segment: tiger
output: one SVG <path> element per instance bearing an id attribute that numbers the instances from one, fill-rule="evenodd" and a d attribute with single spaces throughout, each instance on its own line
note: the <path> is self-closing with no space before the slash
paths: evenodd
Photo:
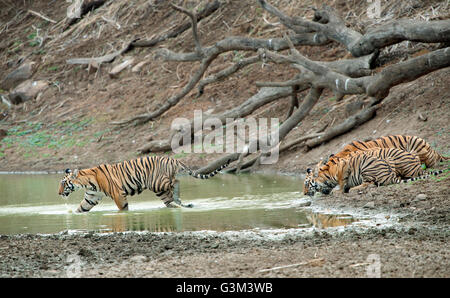
<path id="1" fill-rule="evenodd" d="M 420 162 L 425 164 L 427 168 L 435 167 L 439 162 L 449 160 L 450 158 L 441 155 L 433 149 L 431 148 L 430 144 L 423 139 L 416 136 L 402 135 L 389 135 L 374 140 L 362 142 L 360 141 L 355 141 L 345 146 L 343 150 L 333 156 L 336 158 L 342 158 L 347 156 L 351 153 L 357 151 L 363 151 L 372 148 L 397 148 L 418 155 L 420 159 Z"/>
<path id="2" fill-rule="evenodd" d="M 126 197 L 141 193 L 144 189 L 148 189 L 156 193 L 156 196 L 162 200 L 166 207 L 193 207 L 193 204 L 182 204 L 179 195 L 179 182 L 176 178 L 176 174 L 181 173 L 186 173 L 195 178 L 202 179 L 209 179 L 228 166 L 230 160 L 214 171 L 207 174 L 201 174 L 193 171 L 181 161 L 169 157 L 155 156 L 149 156 L 113 164 L 102 164 L 95 167 L 79 170 L 74 170 L 66 169 L 65 174 L 60 183 L 58 192 L 63 198 L 67 198 L 70 194 L 78 189 L 86 189 L 84 197 L 76 211 L 78 213 L 88 212 L 99 203 L 104 196 L 111 197 L 115 203 L 119 210 L 128 210 L 128 202 Z"/>
<path id="3" fill-rule="evenodd" d="M 371 183 L 375 183 L 378 185 L 384 185 L 394 183 L 399 183 L 401 179 L 397 177 L 391 166 L 385 160 L 374 157 L 367 154 L 358 153 L 346 158 L 337 159 L 335 163 L 322 167 L 322 175 L 313 180 L 311 175 L 310 175 L 308 180 L 304 182 L 309 184 L 307 190 L 305 186 L 305 194 L 313 195 L 315 191 L 319 191 L 325 194 L 329 194 L 334 187 L 339 184 L 342 192 L 347 193 L 351 187 L 354 187 L 362 184 Z M 312 175 L 312 170 L 307 168 L 307 173 Z"/>
<path id="4" fill-rule="evenodd" d="M 378 185 L 384 185 L 396 183 L 413 181 L 427 178 L 431 175 L 438 175 L 442 173 L 442 170 L 431 172 L 430 175 L 425 175 L 420 163 L 419 158 L 413 154 L 393 148 L 377 148 L 367 151 L 359 151 L 352 153 L 346 158 L 337 159 L 332 157 L 325 165 L 320 168 L 318 176 L 314 178 L 312 169 L 308 168 L 306 177 L 304 183 L 304 194 L 312 197 L 317 190 L 325 194 L 329 194 L 338 183 L 343 193 L 348 192 L 350 188 L 359 185 L 366 186 L 371 183 Z M 351 183 L 342 183 L 348 179 L 344 178 L 353 170 L 353 174 Z"/>
<path id="5" fill-rule="evenodd" d="M 415 154 L 419 157 L 421 163 L 425 163 L 426 167 L 432 167 L 443 161 L 450 159 L 441 155 L 431 148 L 431 146 L 424 140 L 416 136 L 400 135 L 389 135 L 391 136 L 381 137 L 375 140 L 367 141 L 363 142 L 355 141 L 345 146 L 343 150 L 336 154 L 330 156 L 328 162 L 335 162 L 340 158 L 344 158 L 355 152 L 370 150 L 376 148 L 395 148 L 410 152 L 410 153 Z M 314 185 L 314 177 L 311 169 L 307 169 L 303 189 L 305 195 L 314 195 L 314 188 L 310 187 Z M 319 171 L 318 176 L 323 176 L 322 169 L 319 165 Z M 436 174 L 435 172 L 430 174 Z"/>
<path id="6" fill-rule="evenodd" d="M 409 178 L 417 177 L 422 175 L 424 171 L 421 165 L 420 158 L 416 155 L 409 152 L 394 148 L 371 148 L 364 151 L 358 151 L 350 153 L 349 157 L 356 154 L 365 154 L 381 159 L 386 160 L 392 168 L 396 174 L 398 176 L 404 179 Z M 331 155 L 328 163 L 336 163 L 338 159 Z M 319 174 L 320 176 L 320 169 Z"/>

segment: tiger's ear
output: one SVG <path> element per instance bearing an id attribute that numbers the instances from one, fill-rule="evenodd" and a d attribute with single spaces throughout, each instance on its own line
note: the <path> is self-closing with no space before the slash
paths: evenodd
<path id="1" fill-rule="evenodd" d="M 68 174 L 72 172 L 68 167 L 65 171 L 66 174 Z"/>
<path id="2" fill-rule="evenodd" d="M 319 170 L 322 164 L 322 160 L 320 161 L 319 162 L 316 166 L 317 174 L 318 176 Z"/>
<path id="3" fill-rule="evenodd" d="M 312 173 L 312 169 L 311 168 L 307 168 L 306 170 L 307 174 L 311 174 Z"/>

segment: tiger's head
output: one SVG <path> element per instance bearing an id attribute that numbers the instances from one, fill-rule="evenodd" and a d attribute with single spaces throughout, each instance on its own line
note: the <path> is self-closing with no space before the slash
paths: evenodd
<path id="1" fill-rule="evenodd" d="M 69 169 L 65 169 L 65 174 L 63 178 L 60 183 L 59 188 L 58 194 L 65 198 L 67 197 L 73 192 L 80 187 L 77 181 L 76 182 L 76 178 L 78 175 L 78 170 L 74 170 L 73 172 Z"/>
<path id="2" fill-rule="evenodd" d="M 339 176 L 342 174 L 347 163 L 347 158 L 339 158 L 332 154 L 331 154 L 328 159 L 327 163 L 321 166 L 321 161 L 318 165 L 318 174 L 315 180 L 316 186 L 317 191 L 319 191 L 323 194 L 327 195 L 331 193 L 332 189 L 338 184 Z"/>
<path id="3" fill-rule="evenodd" d="M 305 179 L 304 181 L 303 192 L 304 195 L 312 196 L 318 191 L 316 181 L 315 183 L 314 173 L 312 169 L 307 167 Z"/>
<path id="4" fill-rule="evenodd" d="M 339 161 L 342 160 L 332 155 L 330 155 L 326 164 L 322 165 L 322 160 L 317 164 L 318 173 L 316 177 L 314 177 L 313 172 L 310 168 L 308 168 L 304 183 L 304 195 L 314 196 L 315 192 L 320 192 L 326 195 L 330 194 L 332 190 L 338 183 L 338 174 L 343 164 Z"/>

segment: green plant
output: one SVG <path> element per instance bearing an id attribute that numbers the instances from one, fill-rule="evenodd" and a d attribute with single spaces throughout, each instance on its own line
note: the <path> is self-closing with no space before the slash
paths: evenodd
<path id="1" fill-rule="evenodd" d="M 37 46 L 38 44 L 39 46 L 39 41 L 36 39 L 37 33 L 35 32 L 32 33 L 27 36 L 27 38 L 29 41 L 29 45 L 33 47 Z"/>
<path id="2" fill-rule="evenodd" d="M 45 132 L 38 132 L 31 135 L 26 138 L 25 145 L 29 146 L 30 147 L 41 147 L 45 146 L 49 143 L 53 136 Z"/>
<path id="3" fill-rule="evenodd" d="M 237 63 L 237 62 L 241 61 L 244 57 L 243 53 L 235 50 L 236 51 L 233 51 L 234 56 L 233 57 L 233 62 Z"/>
<path id="4" fill-rule="evenodd" d="M 35 40 L 29 42 L 29 46 L 34 47 L 38 45 L 39 45 L 39 41 Z"/>
<path id="5" fill-rule="evenodd" d="M 32 40 L 34 40 L 37 34 L 35 33 L 37 32 L 34 32 L 30 34 L 27 36 L 27 39 Z"/>
<path id="6" fill-rule="evenodd" d="M 8 53 L 12 54 L 15 53 L 19 52 L 22 45 L 22 42 L 18 40 L 14 42 L 10 49 L 8 49 Z"/>
<path id="7" fill-rule="evenodd" d="M 177 159 L 179 158 L 183 158 L 187 156 L 188 154 L 183 151 L 180 153 L 178 153 L 173 156 L 173 158 Z"/>
<path id="8" fill-rule="evenodd" d="M 50 71 L 56 71 L 60 68 L 57 66 L 53 66 L 46 68 Z"/>

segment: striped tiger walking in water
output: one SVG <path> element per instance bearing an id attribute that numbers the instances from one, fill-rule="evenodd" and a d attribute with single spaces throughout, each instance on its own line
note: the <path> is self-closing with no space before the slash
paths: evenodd
<path id="1" fill-rule="evenodd" d="M 192 207 L 192 204 L 182 204 L 179 195 L 179 181 L 175 178 L 178 173 L 186 173 L 195 178 L 202 179 L 207 179 L 214 176 L 223 169 L 228 166 L 229 162 L 212 172 L 207 174 L 201 174 L 197 173 L 180 161 L 169 157 L 153 156 L 149 157 L 144 157 L 115 164 L 104 164 L 91 168 L 71 171 L 67 169 L 64 176 L 59 185 L 59 194 L 65 198 L 78 189 L 82 188 L 86 189 L 83 199 L 76 211 L 79 212 L 87 212 L 100 202 L 104 196 L 112 197 L 119 210 L 128 210 L 128 203 L 126 197 L 141 193 L 144 189 L 148 189 L 154 192 L 164 203 L 168 207 Z"/>

